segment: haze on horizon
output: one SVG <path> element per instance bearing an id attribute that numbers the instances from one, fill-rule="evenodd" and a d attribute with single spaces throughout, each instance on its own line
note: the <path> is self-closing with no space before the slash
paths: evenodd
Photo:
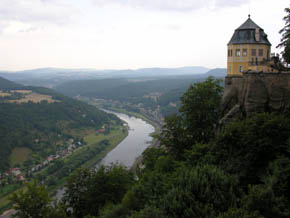
<path id="1" fill-rule="evenodd" d="M 165 67 L 202 66 L 210 68 L 226 67 L 226 45 L 230 39 L 235 29 L 245 21 L 250 13 L 253 21 L 263 28 L 272 44 L 272 52 L 279 52 L 276 47 L 282 37 L 277 33 L 284 25 L 283 16 L 285 16 L 284 8 L 289 6 L 289 2 L 285 0 L 274 1 L 270 0 L 178 0 L 81 0 L 0 0 L 0 70 L 7 70 L 12 71 L 48 67 L 71 68 L 118 69 L 132 69 L 150 67 Z"/>

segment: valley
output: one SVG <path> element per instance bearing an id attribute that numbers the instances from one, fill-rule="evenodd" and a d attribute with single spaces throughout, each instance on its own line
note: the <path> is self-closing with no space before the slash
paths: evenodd
<path id="1" fill-rule="evenodd" d="M 20 85 L 0 78 L 0 92 L 0 173 L 0 212 L 12 206 L 9 199 L 14 192 L 22 189 L 23 184 L 36 179 L 47 186 L 52 192 L 57 189 L 65 183 L 67 177 L 76 169 L 80 167 L 92 167 L 101 160 L 104 156 L 124 139 L 128 134 L 128 129 L 124 124 L 117 116 L 103 112 L 94 107 L 62 95 L 50 89 L 38 87 L 29 87 Z"/>
<path id="2" fill-rule="evenodd" d="M 9 199 L 12 194 L 23 189 L 23 183 L 35 180 L 45 184 L 52 194 L 65 184 L 68 177 L 78 168 L 90 168 L 100 161 L 113 149 L 130 134 L 136 133 L 126 125 L 115 114 L 108 114 L 98 109 L 105 109 L 128 115 L 127 120 L 134 123 L 131 119 L 131 116 L 144 120 L 140 124 L 145 121 L 155 127 L 150 130 L 153 137 L 160 132 L 166 116 L 177 113 L 180 105 L 180 98 L 190 85 L 196 82 L 204 80 L 206 75 L 200 76 L 183 75 L 183 76 L 120 78 L 109 79 L 67 81 L 61 84 L 55 83 L 54 90 L 40 87 L 22 85 L 0 78 L 0 82 L 3 88 L 0 87 L 0 120 L 4 121 L 0 125 L 2 143 L 0 147 L 3 151 L 0 166 L 0 212 L 11 207 Z M 149 144 L 149 137 L 141 150 L 128 156 L 117 153 L 112 156 L 116 160 L 123 155 L 125 163 L 130 159 L 130 163 L 125 165 L 131 166 L 137 157 L 139 157 L 133 168 L 136 169 L 142 159 L 141 153 Z M 124 141 L 124 143 L 139 147 L 141 138 L 138 137 L 131 142 Z M 155 139 L 150 143 L 155 146 L 160 143 Z M 146 129 L 146 125 L 140 129 Z"/>

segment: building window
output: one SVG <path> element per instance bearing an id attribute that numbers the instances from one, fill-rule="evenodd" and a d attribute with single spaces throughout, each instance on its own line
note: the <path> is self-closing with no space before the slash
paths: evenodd
<path id="1" fill-rule="evenodd" d="M 231 72 L 231 66 L 229 66 L 229 72 Z"/>
<path id="2" fill-rule="evenodd" d="M 233 53 L 231 48 L 230 53 L 230 55 L 233 56 Z"/>
<path id="3" fill-rule="evenodd" d="M 239 68 L 239 72 L 243 72 L 243 67 L 241 65 Z"/>
<path id="4" fill-rule="evenodd" d="M 242 54 L 243 56 L 247 56 L 247 49 L 243 49 Z"/>
<path id="5" fill-rule="evenodd" d="M 267 50 L 267 58 L 269 61 L 270 57 L 269 50 Z"/>
<path id="6" fill-rule="evenodd" d="M 239 57 L 241 56 L 240 51 L 240 49 L 236 49 L 236 56 Z"/>
<path id="7" fill-rule="evenodd" d="M 258 52 L 259 56 L 262 57 L 263 55 L 263 49 L 259 49 Z"/>
<path id="8" fill-rule="evenodd" d="M 252 49 L 251 51 L 251 55 L 254 56 L 256 56 L 256 49 Z"/>
<path id="9" fill-rule="evenodd" d="M 230 57 L 230 48 L 228 51 L 228 57 Z"/>

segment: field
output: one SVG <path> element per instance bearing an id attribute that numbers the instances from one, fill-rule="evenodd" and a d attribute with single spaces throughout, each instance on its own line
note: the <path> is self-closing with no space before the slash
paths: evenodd
<path id="1" fill-rule="evenodd" d="M 14 93 L 27 94 L 33 93 L 32 92 L 32 90 L 13 90 L 10 92 Z"/>
<path id="2" fill-rule="evenodd" d="M 0 97 L 4 97 L 11 96 L 11 94 L 6 92 L 0 91 Z"/>
<path id="3" fill-rule="evenodd" d="M 32 151 L 28 148 L 14 148 L 12 151 L 12 153 L 10 157 L 10 165 L 11 167 L 15 167 L 17 165 L 22 165 L 24 161 L 25 162 L 28 159 L 30 154 L 31 154 Z"/>
<path id="4" fill-rule="evenodd" d="M 97 146 L 102 140 L 107 140 L 109 141 L 109 145 L 106 149 L 89 160 L 84 164 L 83 163 L 82 167 L 90 167 L 94 165 L 98 162 L 103 158 L 105 157 L 107 153 L 113 149 L 128 135 L 128 130 L 124 131 L 120 129 L 116 130 L 111 131 L 109 135 L 105 135 L 101 134 L 102 135 L 97 135 L 94 133 L 92 133 L 86 136 L 84 139 L 87 144 L 88 145 L 81 149 L 83 151 L 79 151 L 80 153 L 86 151 L 84 150 L 88 148 L 86 147 L 90 147 L 90 149 L 92 149 Z M 75 153 L 71 156 L 73 157 L 73 155 L 77 155 L 79 154 Z"/>
<path id="5" fill-rule="evenodd" d="M 37 93 L 32 93 L 25 95 L 23 98 L 15 100 L 9 100 L 10 103 L 28 103 L 30 101 L 34 103 L 40 103 L 40 102 L 45 100 L 46 101 L 49 103 L 59 102 L 60 101 L 54 100 L 53 101 L 52 96 L 39 94 Z"/>

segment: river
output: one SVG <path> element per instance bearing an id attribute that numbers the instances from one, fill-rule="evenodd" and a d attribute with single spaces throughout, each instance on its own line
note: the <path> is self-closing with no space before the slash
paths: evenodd
<path id="1" fill-rule="evenodd" d="M 101 165 L 108 165 L 112 163 L 119 163 L 130 168 L 135 161 L 150 144 L 152 137 L 149 135 L 155 131 L 154 127 L 143 120 L 138 118 L 121 113 L 114 112 L 106 110 L 103 111 L 114 114 L 127 123 L 129 128 L 128 136 L 111 151 L 96 165 L 96 168 Z M 62 198 L 64 192 L 64 188 L 57 190 L 56 197 L 58 200 Z"/>
<path id="2" fill-rule="evenodd" d="M 114 114 L 127 123 L 129 127 L 129 132 L 127 137 L 111 151 L 106 155 L 98 165 L 102 164 L 104 165 L 108 165 L 111 163 L 119 163 L 124 165 L 128 167 L 131 167 L 135 161 L 150 144 L 151 139 L 153 138 L 149 135 L 154 132 L 154 127 L 141 119 L 131 116 L 125 114 L 108 111 L 106 109 L 106 112 Z M 56 198 L 60 199 L 62 196 L 65 190 L 61 189 L 57 191 Z M 8 218 L 12 215 L 10 213 L 2 217 L 0 214 L 0 218 Z"/>
<path id="3" fill-rule="evenodd" d="M 131 167 L 135 161 L 150 144 L 150 141 L 152 141 L 150 134 L 154 132 L 154 127 L 141 119 L 131 116 L 125 114 L 108 111 L 107 112 L 112 113 L 119 117 L 119 118 L 127 123 L 129 127 L 129 133 L 127 137 L 114 149 L 106 155 L 100 163 L 100 164 L 104 165 L 108 165 L 111 163 L 119 163 L 128 167 Z"/>

